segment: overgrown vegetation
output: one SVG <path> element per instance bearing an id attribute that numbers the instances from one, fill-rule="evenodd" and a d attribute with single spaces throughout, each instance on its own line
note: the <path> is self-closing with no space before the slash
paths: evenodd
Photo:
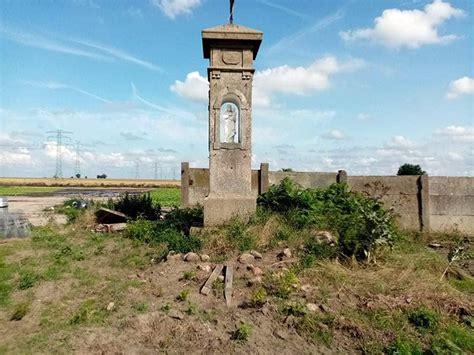
<path id="1" fill-rule="evenodd" d="M 161 215 L 161 207 L 159 203 L 155 203 L 149 193 L 141 194 L 134 194 L 124 193 L 126 194 L 117 199 L 109 201 L 109 206 L 113 209 L 120 212 L 124 213 L 127 217 L 133 220 L 142 219 L 150 220 L 154 221 L 159 219 Z"/>
<path id="2" fill-rule="evenodd" d="M 396 230 L 391 212 L 383 207 L 380 201 L 360 194 L 348 191 L 347 184 L 333 184 L 327 188 L 313 189 L 305 189 L 300 187 L 290 179 L 285 178 L 279 184 L 270 188 L 268 192 L 258 197 L 258 203 L 264 210 L 281 215 L 290 226 L 301 231 L 311 229 L 324 230 L 333 232 L 338 237 L 338 247 L 337 252 L 341 255 L 347 257 L 354 257 L 360 260 L 371 260 L 377 247 L 384 244 L 391 245 L 396 237 Z M 316 250 L 307 244 L 307 251 L 316 255 L 325 256 L 332 256 L 335 252 L 331 249 L 323 250 Z"/>
<path id="3" fill-rule="evenodd" d="M 203 213 L 201 208 L 176 209 L 165 215 L 164 220 L 152 221 L 142 219 L 129 223 L 127 227 L 126 234 L 130 238 L 154 245 L 162 245 L 166 248 L 163 249 L 164 255 L 170 251 L 185 253 L 192 251 L 199 251 L 202 245 L 202 241 L 198 238 L 190 234 L 190 227 L 195 226 L 202 225 Z"/>

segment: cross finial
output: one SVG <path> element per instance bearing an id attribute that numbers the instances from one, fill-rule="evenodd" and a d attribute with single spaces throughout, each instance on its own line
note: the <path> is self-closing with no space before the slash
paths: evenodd
<path id="1" fill-rule="evenodd" d="M 229 23 L 232 24 L 233 24 L 233 20 L 234 6 L 234 0 L 230 0 L 230 10 Z"/>

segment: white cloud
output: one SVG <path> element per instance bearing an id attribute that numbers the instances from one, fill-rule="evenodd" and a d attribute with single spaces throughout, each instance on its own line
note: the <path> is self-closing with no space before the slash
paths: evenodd
<path id="1" fill-rule="evenodd" d="M 186 79 L 183 81 L 176 80 L 174 84 L 169 88 L 174 92 L 180 96 L 193 101 L 198 101 L 207 102 L 208 98 L 208 94 L 209 86 L 208 80 L 200 75 L 198 71 L 187 74 Z"/>
<path id="2" fill-rule="evenodd" d="M 387 143 L 387 147 L 393 148 L 396 149 L 402 149 L 413 148 L 418 146 L 418 143 L 407 138 L 403 136 L 398 135 L 398 136 L 391 137 L 393 138 Z"/>
<path id="3" fill-rule="evenodd" d="M 372 118 L 370 114 L 364 113 L 360 113 L 357 115 L 357 119 L 361 121 L 368 121 L 372 119 L 370 118 Z"/>
<path id="4" fill-rule="evenodd" d="M 437 135 L 444 137 L 456 142 L 463 142 L 461 143 L 467 142 L 474 143 L 474 126 L 468 127 L 458 126 L 449 126 L 442 129 L 436 131 Z"/>
<path id="5" fill-rule="evenodd" d="M 324 133 L 321 137 L 325 139 L 336 140 L 342 140 L 346 138 L 345 136 L 341 131 L 337 130 L 331 130 L 331 131 Z"/>
<path id="6" fill-rule="evenodd" d="M 82 89 L 69 85 L 58 82 L 51 81 L 45 82 L 31 81 L 27 81 L 26 84 L 37 87 L 42 88 L 53 90 L 71 90 L 81 94 L 109 104 L 113 102 L 104 98 Z"/>
<path id="7" fill-rule="evenodd" d="M 298 95 L 306 95 L 314 91 L 318 91 L 327 90 L 331 84 L 330 80 L 332 75 L 343 72 L 347 72 L 356 70 L 360 68 L 365 64 L 361 59 L 352 59 L 345 61 L 341 61 L 332 56 L 328 56 L 315 61 L 310 65 L 306 67 L 292 67 L 287 65 L 256 72 L 254 77 L 253 96 L 253 104 L 258 107 L 270 107 L 272 100 L 272 94 L 279 93 Z M 207 102 L 208 98 L 208 81 L 197 72 L 190 72 L 184 81 L 176 80 L 174 84 L 171 86 L 171 90 L 180 96 L 195 101 Z"/>
<path id="8" fill-rule="evenodd" d="M 176 18 L 179 15 L 184 14 L 188 14 L 192 12 L 193 8 L 197 7 L 201 4 L 201 0 L 151 0 L 152 4 L 159 7 L 162 12 L 168 17 L 172 19 Z"/>
<path id="9" fill-rule="evenodd" d="M 282 93 L 298 95 L 305 95 L 311 92 L 325 90 L 330 87 L 330 79 L 331 75 L 343 72 L 356 70 L 360 68 L 365 64 L 361 59 L 353 59 L 346 61 L 340 61 L 336 58 L 332 56 L 327 57 L 317 60 L 307 67 L 293 67 L 286 65 L 274 68 L 267 69 L 256 73 L 254 79 L 254 84 L 255 92 L 260 96 L 256 96 L 264 103 L 270 102 L 272 93 Z"/>
<path id="10" fill-rule="evenodd" d="M 382 44 L 388 47 L 398 48 L 402 47 L 417 48 L 423 45 L 448 43 L 458 37 L 455 35 L 440 35 L 438 32 L 440 26 L 447 20 L 453 17 L 460 17 L 464 15 L 463 11 L 455 8 L 449 3 L 442 0 L 434 0 L 433 3 L 425 5 L 424 10 L 410 10 L 388 9 L 383 11 L 382 15 L 374 20 L 375 24 L 373 28 L 366 28 L 347 31 L 339 33 L 345 41 L 363 40 L 367 40 Z"/>
<path id="11" fill-rule="evenodd" d="M 450 83 L 448 93 L 447 91 L 446 97 L 449 99 L 454 99 L 462 95 L 467 94 L 465 95 L 474 94 L 474 78 L 472 78 L 465 76 Z"/>

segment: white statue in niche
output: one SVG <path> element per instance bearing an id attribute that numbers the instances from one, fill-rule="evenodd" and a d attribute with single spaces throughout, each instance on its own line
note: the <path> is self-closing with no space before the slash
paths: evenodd
<path id="1" fill-rule="evenodd" d="M 222 116 L 224 125 L 224 143 L 236 143 L 237 131 L 238 118 L 237 120 L 238 111 L 237 107 L 233 104 L 228 103 L 224 112 Z"/>

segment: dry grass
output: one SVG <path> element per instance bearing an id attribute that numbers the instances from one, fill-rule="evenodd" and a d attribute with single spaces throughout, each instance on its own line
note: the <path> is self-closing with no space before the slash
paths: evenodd
<path id="1" fill-rule="evenodd" d="M 180 181 L 176 180 L 163 180 L 141 179 L 96 179 L 92 178 L 84 179 L 76 179 L 66 178 L 62 179 L 46 178 L 8 178 L 2 177 L 0 180 L 0 186 L 36 186 L 59 187 L 144 187 L 148 188 L 157 187 L 180 187 Z"/>

